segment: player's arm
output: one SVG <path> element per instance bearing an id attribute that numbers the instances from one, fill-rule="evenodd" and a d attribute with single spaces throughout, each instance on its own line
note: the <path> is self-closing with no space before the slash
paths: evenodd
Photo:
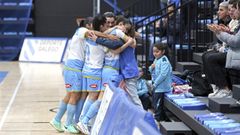
<path id="1" fill-rule="evenodd" d="M 87 38 L 89 34 L 91 31 L 90 31 L 86 28 L 84 27 L 82 27 L 78 29 L 77 32 L 80 38 L 83 39 Z"/>
<path id="2" fill-rule="evenodd" d="M 117 26 L 113 26 L 115 27 L 110 28 L 103 32 L 106 34 L 111 33 L 115 28 L 116 30 Z"/>
<path id="3" fill-rule="evenodd" d="M 131 39 L 127 41 L 129 42 L 127 42 L 123 45 L 115 50 L 109 50 L 115 54 L 119 54 L 120 53 L 129 46 L 134 43 L 134 39 L 130 38 Z"/>
<path id="4" fill-rule="evenodd" d="M 126 43 L 129 42 L 127 41 L 132 39 L 132 38 L 128 36 L 122 31 L 118 29 L 117 31 L 116 31 L 118 36 Z M 136 43 L 134 43 L 130 45 L 132 48 L 136 48 Z"/>
<path id="5" fill-rule="evenodd" d="M 111 40 L 107 38 L 103 38 L 99 37 L 96 39 L 96 43 L 99 44 L 100 44 L 110 49 L 115 50 L 121 47 L 121 45 L 122 47 L 124 43 L 121 39 L 115 40 Z"/>
<path id="6" fill-rule="evenodd" d="M 91 34 L 87 36 L 98 44 L 100 44 L 110 49 L 113 49 L 114 50 L 122 46 L 124 43 L 123 41 L 119 39 L 117 40 L 111 40 L 107 38 L 100 37 L 96 37 L 98 36 L 93 33 L 89 33 Z"/>
<path id="7" fill-rule="evenodd" d="M 113 35 L 108 34 L 99 32 L 97 31 L 93 31 L 96 36 L 106 38 L 113 40 L 115 40 L 119 39 L 119 38 Z"/>

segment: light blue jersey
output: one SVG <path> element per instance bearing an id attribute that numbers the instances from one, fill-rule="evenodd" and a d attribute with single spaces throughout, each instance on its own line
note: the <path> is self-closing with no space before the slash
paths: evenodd
<path id="1" fill-rule="evenodd" d="M 86 49 L 85 61 L 83 69 L 83 80 L 84 89 L 87 91 L 100 91 L 101 89 L 101 80 L 103 64 L 105 55 L 105 51 L 103 46 L 97 44 L 93 41 L 89 39 L 86 39 Z"/>
<path id="2" fill-rule="evenodd" d="M 85 33 L 89 30 L 83 27 L 80 28 L 78 28 L 72 38 L 71 43 L 68 47 L 67 54 L 68 54 L 67 59 L 68 61 L 69 59 L 71 60 L 78 59 L 76 60 L 84 61 L 85 57 L 85 42 L 84 37 L 85 39 Z"/>
<path id="3" fill-rule="evenodd" d="M 108 81 L 114 81 L 118 80 L 119 76 L 119 67 L 120 69 L 119 60 L 119 54 L 115 54 L 108 49 L 107 50 L 104 60 L 104 67 L 102 73 L 102 90 L 105 90 L 106 85 L 110 82 Z M 120 30 L 118 29 L 114 29 L 110 34 L 114 35 L 120 38 L 124 38 L 125 34 Z M 119 83 L 118 81 L 117 83 Z"/>
<path id="4" fill-rule="evenodd" d="M 73 37 L 72 36 L 72 41 L 67 50 L 68 54 L 67 61 L 66 59 L 64 70 L 63 72 L 66 90 L 70 92 L 74 91 L 76 92 L 80 92 L 82 89 L 82 74 L 81 70 L 82 70 L 84 64 L 85 54 L 85 42 L 84 37 L 85 39 L 85 33 L 89 30 L 83 27 L 82 27 L 77 29 Z"/>
<path id="5" fill-rule="evenodd" d="M 115 69 L 119 70 L 119 54 L 115 54 L 108 49 L 106 50 L 108 50 L 105 56 L 104 61 L 104 66 L 111 67 Z M 122 31 L 118 29 L 115 29 L 109 34 L 117 36 L 117 37 L 122 39 L 126 36 L 125 35 Z"/>

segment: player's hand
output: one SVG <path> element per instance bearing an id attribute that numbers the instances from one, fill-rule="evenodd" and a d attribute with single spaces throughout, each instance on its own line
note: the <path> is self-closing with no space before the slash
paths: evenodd
<path id="1" fill-rule="evenodd" d="M 88 39 L 89 38 L 94 41 L 96 41 L 97 37 L 98 38 L 94 33 L 95 32 L 90 31 L 88 35 Z"/>
<path id="2" fill-rule="evenodd" d="M 119 87 L 123 89 L 124 90 L 126 90 L 126 84 L 124 80 L 122 80 L 119 85 Z"/>

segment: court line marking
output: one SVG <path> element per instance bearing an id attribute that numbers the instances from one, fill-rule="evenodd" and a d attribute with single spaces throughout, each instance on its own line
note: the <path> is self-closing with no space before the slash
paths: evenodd
<path id="1" fill-rule="evenodd" d="M 9 112 L 14 101 L 16 97 L 17 93 L 19 90 L 19 88 L 22 82 L 25 75 L 25 72 L 28 70 L 24 70 L 23 74 L 22 74 L 20 79 L 19 80 L 17 85 L 15 89 L 11 99 L 9 103 L 8 104 L 7 108 L 5 110 L 2 118 L 0 122 L 0 131 L 2 129 L 3 125 L 4 124 Z"/>

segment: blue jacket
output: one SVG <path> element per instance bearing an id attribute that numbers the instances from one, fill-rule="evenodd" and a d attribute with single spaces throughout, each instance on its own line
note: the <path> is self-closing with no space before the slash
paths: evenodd
<path id="1" fill-rule="evenodd" d="M 137 81 L 137 90 L 138 96 L 142 96 L 144 94 L 148 93 L 148 89 L 146 84 L 146 80 L 142 78 L 139 78 Z"/>
<path id="2" fill-rule="evenodd" d="M 165 55 L 158 59 L 155 59 L 153 63 L 155 64 L 155 68 L 149 67 L 149 70 L 151 74 L 153 83 L 154 91 L 157 92 L 170 92 L 172 89 L 172 77 L 171 79 L 172 73 L 172 67 L 167 57 Z"/>
<path id="3" fill-rule="evenodd" d="M 123 41 L 119 39 L 120 40 L 112 40 L 105 38 L 98 37 L 96 41 L 97 44 L 100 44 L 110 49 L 113 49 L 114 50 L 122 46 L 124 43 Z"/>
<path id="4" fill-rule="evenodd" d="M 124 50 L 122 50 L 124 51 L 120 53 L 120 74 L 122 75 L 123 79 L 129 79 L 133 78 L 138 77 L 139 74 L 137 61 L 135 55 L 135 48 L 133 48 L 129 46 Z"/>

